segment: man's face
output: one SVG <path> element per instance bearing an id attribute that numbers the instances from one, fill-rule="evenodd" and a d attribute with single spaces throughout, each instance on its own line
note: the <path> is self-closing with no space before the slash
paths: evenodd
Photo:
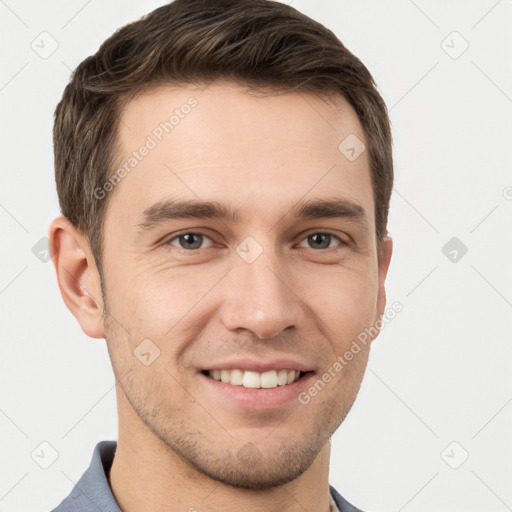
<path id="1" fill-rule="evenodd" d="M 308 390 L 348 349 L 359 333 L 377 321 L 386 304 L 383 284 L 389 258 L 378 266 L 373 197 L 367 151 L 351 162 L 337 147 L 350 133 L 365 141 L 356 113 L 340 96 L 327 103 L 314 96 L 294 93 L 264 97 L 249 94 L 232 85 L 216 83 L 201 91 L 191 87 L 161 87 L 132 100 L 122 112 L 119 135 L 121 165 L 138 152 L 137 163 L 113 190 L 104 222 L 104 269 L 106 301 L 105 335 L 119 385 L 120 430 L 129 422 L 132 435 L 147 436 L 149 431 L 201 474 L 237 487 L 263 488 L 292 481 L 308 469 L 347 414 L 357 394 L 367 362 L 369 343 L 306 404 L 298 400 L 299 393 Z M 215 381 L 203 373 L 210 368 L 243 368 L 251 362 L 269 363 L 276 370 L 300 365 L 310 373 L 292 385 L 258 390 Z M 238 211 L 235 219 L 204 216 L 182 218 L 169 206 L 158 209 L 155 205 L 186 202 L 215 203 L 225 209 Z M 342 214 L 333 216 L 316 208 L 301 218 L 297 207 L 322 200 L 346 202 Z M 172 129 L 161 127 L 178 108 Z"/>

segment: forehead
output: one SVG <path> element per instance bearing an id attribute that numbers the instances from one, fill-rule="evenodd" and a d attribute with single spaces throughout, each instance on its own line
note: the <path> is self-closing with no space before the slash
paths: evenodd
<path id="1" fill-rule="evenodd" d="M 118 169 L 124 169 L 111 193 L 112 197 L 107 212 L 122 213 L 125 220 L 133 225 L 145 209 L 169 197 L 221 202 L 238 209 L 242 220 L 263 220 L 268 218 L 269 222 L 301 200 L 334 196 L 348 199 L 364 208 L 370 224 L 374 223 L 372 187 L 364 133 L 356 113 L 346 100 L 340 96 L 321 99 L 311 94 L 295 93 L 264 95 L 248 93 L 238 86 L 227 83 L 214 83 L 203 89 L 191 86 L 160 86 L 134 98 L 122 109 L 118 135 Z M 345 153 L 352 145 L 360 156 Z"/>

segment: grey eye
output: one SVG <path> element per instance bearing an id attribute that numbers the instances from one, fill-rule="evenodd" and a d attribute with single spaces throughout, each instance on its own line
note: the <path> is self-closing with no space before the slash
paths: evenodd
<path id="1" fill-rule="evenodd" d="M 333 238 L 341 242 L 339 245 L 344 245 L 344 242 L 340 238 L 333 234 L 317 232 L 307 236 L 304 240 L 306 240 L 311 248 L 316 249 L 325 249 L 330 248 L 330 244 Z"/>
<path id="2" fill-rule="evenodd" d="M 177 245 L 172 243 L 174 240 L 178 240 L 179 247 L 183 249 L 192 250 L 198 249 L 202 246 L 204 239 L 209 239 L 209 237 L 199 233 L 190 232 L 188 233 L 180 234 L 167 242 L 171 245 Z"/>

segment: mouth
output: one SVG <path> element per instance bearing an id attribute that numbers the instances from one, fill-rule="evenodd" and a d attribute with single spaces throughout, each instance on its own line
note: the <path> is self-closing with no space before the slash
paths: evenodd
<path id="1" fill-rule="evenodd" d="M 288 368 L 276 370 L 268 370 L 264 372 L 258 372 L 233 368 L 228 369 L 200 370 L 197 374 L 204 385 L 205 403 L 209 403 L 216 411 L 226 410 L 230 413 L 236 413 L 241 409 L 248 411 L 278 411 L 296 402 L 301 393 L 311 385 L 315 377 L 315 371 L 292 370 Z"/>
<path id="2" fill-rule="evenodd" d="M 252 389 L 269 389 L 289 386 L 313 373 L 313 371 L 307 371 L 282 369 L 260 372 L 238 369 L 228 369 L 224 370 L 202 370 L 201 373 L 208 378 L 229 385 Z"/>

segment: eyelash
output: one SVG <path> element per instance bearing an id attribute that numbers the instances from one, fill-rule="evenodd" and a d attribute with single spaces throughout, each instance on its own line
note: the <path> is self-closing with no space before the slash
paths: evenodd
<path id="1" fill-rule="evenodd" d="M 208 247 L 204 248 L 192 249 L 188 250 L 181 247 L 174 246 L 171 242 L 178 239 L 183 236 L 191 234 L 200 235 L 207 238 L 211 240 L 211 237 L 199 231 L 187 231 L 178 234 L 164 242 L 164 246 L 171 246 L 171 245 L 182 252 L 193 253 L 202 249 L 207 249 Z M 306 239 L 310 236 L 317 234 L 328 235 L 335 238 L 341 243 L 336 247 L 331 247 L 324 249 L 315 249 L 310 247 L 308 248 L 314 251 L 326 251 L 331 250 L 342 247 L 349 246 L 349 242 L 342 239 L 338 236 L 332 233 L 325 231 L 314 231 L 305 235 L 301 240 L 301 242 Z"/>

